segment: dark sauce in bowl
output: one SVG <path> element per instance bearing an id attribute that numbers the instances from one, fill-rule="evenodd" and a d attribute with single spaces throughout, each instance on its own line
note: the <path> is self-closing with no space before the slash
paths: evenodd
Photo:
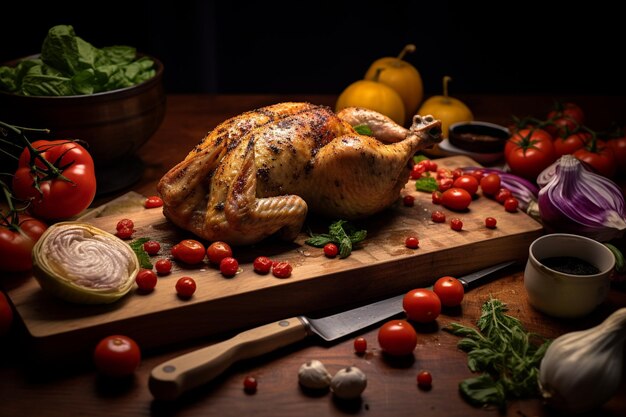
<path id="1" fill-rule="evenodd" d="M 548 257 L 541 260 L 541 263 L 547 267 L 556 271 L 572 275 L 593 275 L 599 273 L 599 269 L 590 263 L 577 257 L 565 256 Z"/>

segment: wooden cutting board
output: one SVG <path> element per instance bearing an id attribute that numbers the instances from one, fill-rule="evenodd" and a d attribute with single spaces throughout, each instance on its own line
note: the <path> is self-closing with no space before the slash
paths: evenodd
<path id="1" fill-rule="evenodd" d="M 40 355 L 53 356 L 92 349 L 100 338 L 115 333 L 131 335 L 144 349 L 163 346 L 205 336 L 221 334 L 296 315 L 317 313 L 399 294 L 414 288 L 430 285 L 438 278 L 445 275 L 459 276 L 506 260 L 526 260 L 529 244 L 544 232 L 540 224 L 522 212 L 508 213 L 498 202 L 483 196 L 476 198 L 466 212 L 454 212 L 432 204 L 430 194 L 415 191 L 414 182 L 409 180 L 402 194 L 415 196 L 415 206 L 405 207 L 400 199 L 390 209 L 355 225 L 368 231 L 367 240 L 346 259 L 324 257 L 323 250 L 303 244 L 308 235 L 303 232 L 295 242 L 288 243 L 270 240 L 248 247 L 234 248 L 234 255 L 239 261 L 243 271 L 231 279 L 223 277 L 217 268 L 206 264 L 192 267 L 175 264 L 171 274 L 160 278 L 155 290 L 149 294 L 131 293 L 113 304 L 99 306 L 73 305 L 57 299 L 44 292 L 31 276 L 9 288 L 8 294 L 32 339 L 33 346 Z M 162 243 L 161 253 L 152 260 L 168 256 L 171 246 L 191 234 L 177 228 L 164 218 L 160 209 L 147 209 L 127 214 L 96 218 L 89 222 L 114 234 L 116 222 L 127 216 L 135 222 L 135 237 L 149 237 Z M 259 255 L 290 262 L 293 267 L 292 277 L 285 279 L 254 273 L 252 261 Z M 197 291 L 190 300 L 177 298 L 174 286 L 180 276 L 191 276 L 197 281 Z M 463 155 L 436 160 L 439 166 L 453 168 L 478 164 Z M 316 232 L 325 232 L 333 219 L 321 219 L 310 225 Z M 447 216 L 446 223 L 434 223 L 431 219 L 432 210 L 443 210 Z M 419 237 L 419 249 L 407 249 L 404 243 L 407 236 Z M 449 219 L 459 217 L 464 224 L 462 232 L 451 230 Z M 498 221 L 496 229 L 485 228 L 484 218 L 494 216 Z"/>

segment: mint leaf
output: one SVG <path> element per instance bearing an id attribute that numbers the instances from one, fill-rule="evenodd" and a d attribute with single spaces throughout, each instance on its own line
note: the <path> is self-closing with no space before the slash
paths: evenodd
<path id="1" fill-rule="evenodd" d="M 332 243 L 333 241 L 329 234 L 319 234 L 318 235 L 314 235 L 305 241 L 306 244 L 316 247 L 322 247 L 326 245 L 328 243 Z"/>
<path id="2" fill-rule="evenodd" d="M 430 176 L 423 176 L 415 181 L 415 186 L 417 191 L 432 192 L 438 190 L 438 185 L 436 179 Z"/>
<path id="3" fill-rule="evenodd" d="M 345 258 L 350 255 L 354 244 L 363 241 L 367 234 L 367 230 L 357 230 L 345 220 L 339 220 L 329 225 L 329 234 L 319 234 L 315 235 L 310 233 L 311 237 L 304 242 L 307 244 L 317 247 L 322 247 L 328 243 L 335 243 L 339 248 L 339 258 Z"/>
<path id="4" fill-rule="evenodd" d="M 136 255 L 140 263 L 140 267 L 146 269 L 152 269 L 153 266 L 150 260 L 150 257 L 143 247 L 144 243 L 150 240 L 150 238 L 144 238 L 140 238 L 133 241 L 129 243 L 129 245 Z"/>

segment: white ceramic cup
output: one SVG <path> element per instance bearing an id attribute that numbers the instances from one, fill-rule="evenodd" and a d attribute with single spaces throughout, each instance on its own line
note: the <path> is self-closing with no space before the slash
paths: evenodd
<path id="1" fill-rule="evenodd" d="M 530 304 L 538 310 L 552 316 L 566 318 L 580 317 L 590 313 L 606 299 L 610 284 L 610 276 L 615 264 L 615 258 L 612 252 L 603 244 L 590 238 L 571 234 L 556 233 L 542 236 L 534 241 L 529 248 L 529 255 L 524 274 L 524 284 Z M 542 259 L 559 256 L 570 256 L 586 261 L 598 268 L 599 272 L 592 275 L 575 275 L 557 271 L 542 264 Z"/>

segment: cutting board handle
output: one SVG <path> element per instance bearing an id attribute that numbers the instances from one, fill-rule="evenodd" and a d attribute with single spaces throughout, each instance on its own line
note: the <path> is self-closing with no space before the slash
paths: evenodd
<path id="1" fill-rule="evenodd" d="M 225 341 L 176 357 L 157 366 L 152 370 L 149 380 L 149 389 L 155 398 L 161 400 L 173 400 L 177 398 L 184 392 L 190 389 L 206 383 L 224 371 L 230 366 L 237 361 L 258 356 L 299 341 L 305 338 L 308 334 L 305 324 L 297 317 L 282 320 L 245 331 Z"/>

